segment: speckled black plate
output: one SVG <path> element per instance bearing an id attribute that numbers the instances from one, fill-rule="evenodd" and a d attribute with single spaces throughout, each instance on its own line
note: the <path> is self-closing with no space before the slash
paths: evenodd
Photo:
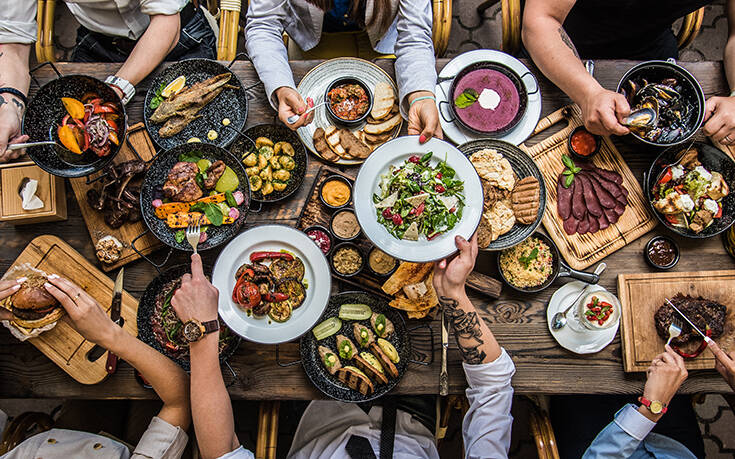
<path id="1" fill-rule="evenodd" d="M 188 59 L 171 65 L 154 78 L 146 95 L 143 111 L 145 126 L 151 138 L 160 149 L 170 149 L 194 137 L 225 148 L 233 142 L 245 125 L 248 111 L 248 99 L 240 80 L 231 70 L 216 61 L 205 59 Z M 190 122 L 180 133 L 168 138 L 162 138 L 158 132 L 164 123 L 151 123 L 150 118 L 155 110 L 150 108 L 150 102 L 154 96 L 156 91 L 162 84 L 166 85 L 181 75 L 186 76 L 186 88 L 193 84 L 224 73 L 230 73 L 232 77 L 228 84 L 239 87 L 239 90 L 231 89 L 225 89 L 213 100 L 198 112 L 198 118 Z M 207 135 L 210 130 L 215 130 L 219 136 L 213 141 L 208 139 Z M 230 126 L 226 127 L 221 122 L 226 118 L 230 120 Z"/>
<path id="2" fill-rule="evenodd" d="M 228 241 L 238 233 L 246 218 L 251 200 L 249 183 L 242 164 L 231 154 L 225 150 L 212 144 L 200 143 L 185 143 L 174 148 L 160 153 L 154 158 L 145 175 L 141 186 L 140 203 L 143 220 L 150 231 L 160 240 L 167 245 L 175 249 L 192 252 L 192 248 L 185 239 L 180 243 L 175 240 L 175 230 L 168 227 L 165 220 L 159 219 L 155 214 L 152 201 L 157 198 L 158 191 L 166 181 L 169 171 L 178 161 L 179 155 L 183 153 L 200 152 L 202 157 L 211 161 L 221 160 L 235 172 L 240 182 L 238 189 L 243 192 L 245 200 L 238 208 L 240 212 L 240 216 L 233 224 L 216 227 L 210 224 L 207 234 L 207 241 L 198 244 L 198 251 L 210 249 Z"/>
<path id="3" fill-rule="evenodd" d="M 410 338 L 403 318 L 399 312 L 391 307 L 383 300 L 373 295 L 367 293 L 354 291 L 340 293 L 331 297 L 319 323 L 331 317 L 337 317 L 341 304 L 367 304 L 375 312 L 382 313 L 394 323 L 395 331 L 387 340 L 398 350 L 400 360 L 396 365 L 399 374 L 398 378 L 388 378 L 388 384 L 379 384 L 371 379 L 375 389 L 372 394 L 365 396 L 356 390 L 352 390 L 327 371 L 321 362 L 318 350 L 319 345 L 324 345 L 337 353 L 336 335 L 341 334 L 349 338 L 356 345 L 352 328 L 353 323 L 358 322 L 372 329 L 369 319 L 357 321 L 343 320 L 342 329 L 337 333 L 320 341 L 316 341 L 312 332 L 307 333 L 301 338 L 300 345 L 301 361 L 307 375 L 314 385 L 327 396 L 343 402 L 365 402 L 379 398 L 391 391 L 399 382 L 405 373 L 411 354 L 411 347 Z M 347 366 L 346 362 L 340 358 L 342 365 Z"/>
<path id="4" fill-rule="evenodd" d="M 186 264 L 182 264 L 170 268 L 152 280 L 146 288 L 139 302 L 137 316 L 137 320 L 138 338 L 162 354 L 168 357 L 176 363 L 186 371 L 190 371 L 190 363 L 188 354 L 184 357 L 176 358 L 171 352 L 156 339 L 152 329 L 152 323 L 151 319 L 154 312 L 156 299 L 159 294 L 165 294 L 169 292 L 162 292 L 163 287 L 171 281 L 180 278 L 184 274 L 190 272 L 190 266 Z M 220 354 L 220 362 L 224 362 L 232 356 L 240 344 L 241 338 L 228 329 L 220 319 L 221 326 L 224 326 L 232 338 L 231 344 L 224 349 Z M 210 271 L 205 266 L 205 271 Z"/>
<path id="5" fill-rule="evenodd" d="M 259 137 L 266 137 L 270 139 L 275 143 L 279 141 L 289 142 L 294 148 L 295 153 L 294 158 L 296 165 L 295 169 L 290 171 L 292 176 L 285 190 L 281 191 L 274 191 L 264 197 L 260 191 L 251 191 L 253 200 L 257 202 L 274 202 L 279 201 L 288 197 L 298 190 L 303 182 L 308 166 L 308 157 L 305 147 L 297 134 L 286 127 L 282 125 L 270 124 L 262 124 L 251 127 L 244 133 L 246 137 L 240 136 L 232 146 L 230 150 L 235 157 L 242 159 L 247 155 L 254 146 L 250 139 L 254 141 Z"/>
<path id="6" fill-rule="evenodd" d="M 673 227 L 653 206 L 653 188 L 657 179 L 667 165 L 675 163 L 682 149 L 674 148 L 664 151 L 652 164 L 646 176 L 644 190 L 648 202 L 659 221 L 670 230 L 686 238 L 699 239 L 709 238 L 725 231 L 735 222 L 735 161 L 722 151 L 708 144 L 696 142 L 691 146 L 699 152 L 698 159 L 708 171 L 721 173 L 731 192 L 722 199 L 723 212 L 721 218 L 715 219 L 711 225 L 698 234 L 688 229 Z"/>
<path id="7" fill-rule="evenodd" d="M 111 144 L 110 154 L 101 158 L 91 152 L 77 155 L 59 146 L 43 146 L 31 147 L 26 150 L 33 161 L 44 170 L 56 176 L 73 178 L 87 176 L 107 166 L 116 156 L 124 142 L 127 128 L 127 121 L 125 109 L 116 93 L 105 83 L 95 78 L 82 75 L 69 75 L 60 77 L 42 86 L 29 103 L 22 124 L 22 132 L 30 137 L 29 142 L 53 140 L 58 142 L 57 129 L 67 112 L 61 100 L 62 96 L 80 99 L 87 93 L 97 93 L 103 100 L 116 104 L 123 121 L 118 123 L 121 132 L 119 133 L 120 145 Z"/>
<path id="8" fill-rule="evenodd" d="M 539 197 L 539 205 L 535 221 L 528 226 L 517 221 L 510 231 L 502 235 L 483 250 L 494 251 L 501 250 L 515 246 L 532 235 L 541 222 L 546 204 L 546 191 L 543 177 L 538 167 L 531 157 L 514 145 L 504 141 L 492 139 L 481 139 L 468 142 L 458 146 L 459 150 L 468 157 L 478 151 L 485 149 L 494 149 L 507 158 L 519 180 L 530 175 L 538 180 L 540 188 Z"/>

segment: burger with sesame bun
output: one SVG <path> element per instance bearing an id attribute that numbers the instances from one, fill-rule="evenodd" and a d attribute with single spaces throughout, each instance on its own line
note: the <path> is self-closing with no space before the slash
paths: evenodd
<path id="1" fill-rule="evenodd" d="M 11 311 L 14 316 L 10 319 L 13 324 L 26 329 L 33 329 L 46 326 L 59 320 L 66 313 L 58 301 L 44 287 L 48 276 L 44 272 L 28 266 L 21 266 L 13 269 L 13 275 L 18 278 L 23 277 L 27 278 L 21 285 L 18 291 L 3 301 L 3 306 Z"/>

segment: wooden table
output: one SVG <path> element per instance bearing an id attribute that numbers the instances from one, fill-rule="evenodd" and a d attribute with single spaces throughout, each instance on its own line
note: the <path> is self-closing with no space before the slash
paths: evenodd
<path id="1" fill-rule="evenodd" d="M 513 385 L 517 393 L 641 393 L 644 379 L 642 374 L 625 374 L 622 369 L 620 339 L 616 339 L 601 352 L 583 357 L 562 349 L 548 332 L 545 314 L 547 301 L 561 281 L 556 286 L 536 295 L 519 295 L 506 288 L 501 299 L 495 301 L 471 292 L 470 296 L 501 344 L 512 355 L 516 368 Z M 6 329 L 2 328 L 0 338 L 0 398 L 45 397 L 70 398 L 154 398 L 156 394 L 143 388 L 135 381 L 132 367 L 122 364 L 115 375 L 92 387 L 78 384 L 32 346 L 15 341 Z M 276 365 L 276 347 L 243 342 L 235 356 L 229 361 L 241 380 L 234 382 L 226 368 L 224 372 L 232 397 L 251 399 L 314 399 L 322 396 L 310 383 L 299 365 L 283 368 Z M 55 234 L 63 238 L 90 260 L 95 260 L 92 246 L 73 193 L 68 190 L 68 221 L 16 227 L 0 223 L 0 272 L 4 272 L 27 244 L 38 235 Z M 694 271 L 704 269 L 734 269 L 735 261 L 726 254 L 719 236 L 705 241 L 677 239 L 682 248 L 682 257 L 675 271 Z M 304 184 L 295 196 L 283 203 L 266 207 L 261 213 L 248 216 L 247 226 L 275 222 L 294 225 L 321 162 L 312 155 Z M 600 283 L 615 293 L 617 273 L 650 272 L 642 256 L 643 246 L 653 233 L 664 232 L 660 227 L 605 259 L 609 266 Z M 438 394 L 439 358 L 439 321 L 433 321 L 435 360 L 429 367 L 412 366 L 394 391 L 404 394 Z M 720 61 L 683 64 L 700 80 L 707 96 L 724 94 L 728 91 Z M 615 141 L 639 180 L 655 155 L 654 151 L 630 139 Z M 729 392 L 730 388 L 715 371 L 692 371 L 681 392 Z M 157 272 L 143 260 L 126 266 L 125 289 L 139 297 Z M 247 126 L 274 121 L 275 113 L 267 103 L 261 84 L 250 92 L 251 106 Z M 603 86 L 614 90 L 620 77 L 635 63 L 623 61 L 601 61 L 596 63 L 596 76 Z M 543 99 L 542 117 L 570 102 L 551 82 L 540 77 Z M 450 337 L 449 370 L 451 393 L 461 393 L 466 385 L 454 339 Z M 119 66 L 110 64 L 57 64 L 61 72 L 88 74 L 103 79 Z M 138 87 L 138 93 L 128 109 L 131 124 L 141 120 L 142 106 L 149 79 Z M 246 86 L 257 82 L 257 75 L 250 63 L 238 62 L 232 67 Z M 476 270 L 494 276 L 494 254 L 480 254 Z M 301 61 L 291 63 L 297 81 L 319 62 L 315 61 Z M 281 361 L 298 359 L 298 342 L 280 346 Z M 36 73 L 41 84 L 54 77 L 52 72 L 46 67 Z M 215 250 L 205 253 L 205 262 L 212 263 L 219 251 Z M 187 261 L 186 254 L 176 254 L 171 264 Z M 381 65 L 392 74 L 392 65 L 382 61 Z M 439 60 L 437 67 L 442 68 L 448 60 Z M 348 168 L 347 172 L 355 174 L 358 168 Z"/>

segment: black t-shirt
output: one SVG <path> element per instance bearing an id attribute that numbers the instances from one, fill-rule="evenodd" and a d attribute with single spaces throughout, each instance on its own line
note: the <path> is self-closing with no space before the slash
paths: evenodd
<path id="1" fill-rule="evenodd" d="M 664 59 L 678 56 L 677 42 L 672 30 L 673 21 L 712 2 L 712 0 L 577 0 L 564 22 L 564 27 L 582 58 L 635 59 L 639 60 Z"/>

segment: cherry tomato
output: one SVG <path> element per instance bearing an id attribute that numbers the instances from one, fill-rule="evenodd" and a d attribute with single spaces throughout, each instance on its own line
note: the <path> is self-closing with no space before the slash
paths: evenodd
<path id="1" fill-rule="evenodd" d="M 392 213 L 390 208 L 387 208 L 382 211 L 382 216 L 387 219 L 389 219 L 392 217 Z"/>
<path id="2" fill-rule="evenodd" d="M 443 185 L 437 184 L 434 188 L 437 193 L 442 193 L 446 191 L 445 187 Z"/>
<path id="3" fill-rule="evenodd" d="M 403 222 L 403 220 L 400 214 L 393 214 L 391 218 L 392 218 L 392 220 L 393 224 L 397 226 L 402 224 Z"/>
<path id="4" fill-rule="evenodd" d="M 254 307 L 261 303 L 261 295 L 257 285 L 253 283 L 248 281 L 244 281 L 239 287 L 236 293 L 238 301 L 237 302 L 242 306 L 249 309 Z"/>
<path id="5" fill-rule="evenodd" d="M 662 177 L 659 182 L 659 184 L 663 184 L 669 182 L 673 177 L 673 173 L 670 167 L 668 167 L 666 172 Z"/>
<path id="6" fill-rule="evenodd" d="M 721 218 L 722 216 L 723 210 L 722 205 L 718 203 L 718 210 L 716 214 L 715 213 L 714 218 Z"/>
<path id="7" fill-rule="evenodd" d="M 423 212 L 425 209 L 425 203 L 422 202 L 419 206 L 415 208 L 415 215 L 420 216 Z"/>
<path id="8" fill-rule="evenodd" d="M 436 174 L 436 178 L 438 179 L 441 179 L 443 176 L 441 172 L 439 172 Z"/>

